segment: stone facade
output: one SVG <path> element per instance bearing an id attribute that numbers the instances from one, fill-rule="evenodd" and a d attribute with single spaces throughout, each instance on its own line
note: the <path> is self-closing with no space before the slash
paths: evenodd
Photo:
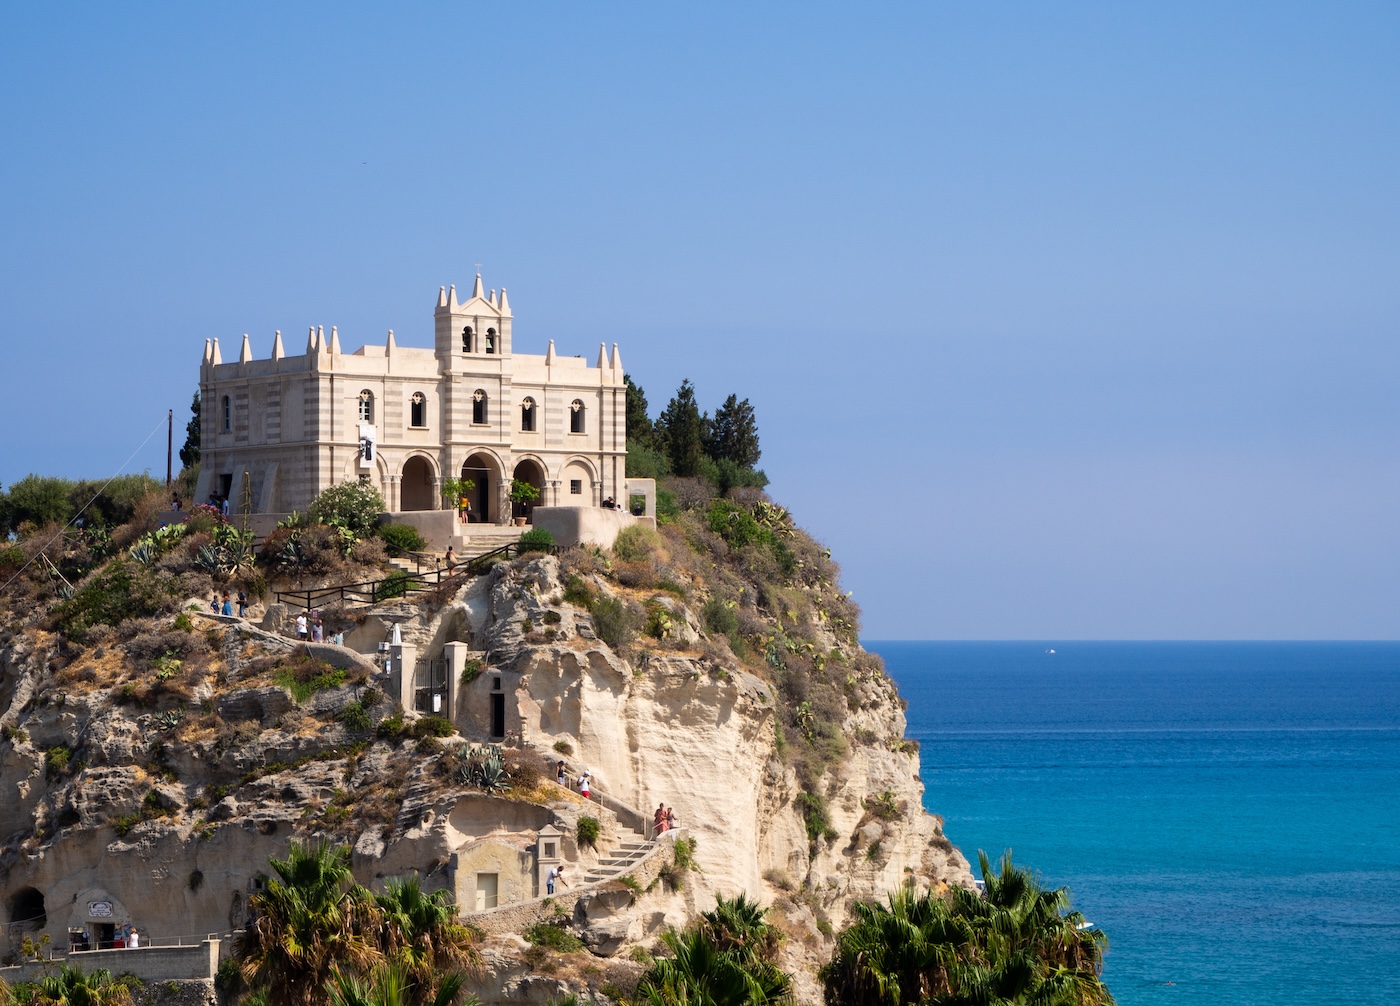
<path id="1" fill-rule="evenodd" d="M 476 483 L 468 495 L 471 522 L 507 523 L 513 514 L 508 494 L 513 477 L 537 486 L 540 506 L 597 506 L 606 498 L 622 499 L 625 492 L 625 387 L 619 350 L 600 345 L 596 364 L 556 354 L 552 339 L 544 356 L 513 353 L 512 314 L 505 291 L 484 293 L 479 274 L 470 299 L 459 304 L 455 286 L 438 293 L 432 349 L 397 346 L 392 329 L 384 345 L 365 345 L 351 353 L 342 352 L 337 329 L 311 328 L 303 356 L 286 356 L 279 330 L 269 359 L 254 360 L 246 333 L 237 362 L 224 363 L 217 339 L 207 340 L 200 375 L 202 410 L 201 467 L 195 501 L 228 497 L 233 512 L 280 513 L 306 509 L 320 491 L 341 482 L 364 477 L 380 489 L 391 512 L 433 510 L 449 506 L 439 491 L 444 478 L 464 477 Z"/>

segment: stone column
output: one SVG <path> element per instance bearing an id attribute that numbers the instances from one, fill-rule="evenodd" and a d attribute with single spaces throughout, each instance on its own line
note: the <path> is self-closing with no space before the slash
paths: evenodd
<path id="1" fill-rule="evenodd" d="M 397 693 L 400 704 L 405 711 L 412 711 L 414 707 L 415 678 L 417 657 L 415 644 L 407 643 L 390 644 L 391 679 L 397 686 Z"/>
<path id="2" fill-rule="evenodd" d="M 513 513 L 513 505 L 509 498 L 512 485 L 512 480 L 508 478 L 502 478 L 499 483 L 497 525 L 510 525 Z"/>
<path id="3" fill-rule="evenodd" d="M 459 684 L 460 678 L 472 651 L 468 643 L 455 641 L 446 643 L 443 648 L 443 657 L 446 663 L 446 679 L 445 714 L 465 736 L 466 731 L 458 724 Z"/>
<path id="4" fill-rule="evenodd" d="M 401 476 L 397 475 L 391 475 L 388 477 L 389 487 L 389 492 L 386 501 L 386 510 L 390 512 L 399 512 L 401 508 L 400 481 Z"/>

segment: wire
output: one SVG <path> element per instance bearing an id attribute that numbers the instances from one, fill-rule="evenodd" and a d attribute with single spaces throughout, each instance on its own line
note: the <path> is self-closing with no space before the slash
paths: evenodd
<path id="1" fill-rule="evenodd" d="M 93 496 L 48 542 L 43 545 L 37 553 L 7 580 L 0 590 L 4 590 L 44 553 L 59 537 L 63 535 L 102 494 L 111 483 L 121 476 L 123 470 L 145 446 L 159 429 L 160 425 L 165 425 L 169 417 L 158 422 L 156 426 L 120 466 L 117 472 L 102 485 Z"/>

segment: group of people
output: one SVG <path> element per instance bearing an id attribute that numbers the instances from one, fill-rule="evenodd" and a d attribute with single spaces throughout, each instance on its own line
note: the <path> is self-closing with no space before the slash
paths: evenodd
<path id="1" fill-rule="evenodd" d="M 224 591 L 221 596 L 217 591 L 213 594 L 210 604 L 212 613 L 216 615 L 232 616 L 234 612 L 234 601 L 229 591 Z M 248 598 L 246 591 L 240 590 L 237 595 L 237 616 L 241 618 L 247 618 Z"/>
<path id="2" fill-rule="evenodd" d="M 226 517 L 230 515 L 231 510 L 229 497 L 220 498 L 215 494 L 211 493 L 208 500 L 208 505 L 220 511 L 222 515 Z"/>
<path id="3" fill-rule="evenodd" d="M 653 817 L 653 832 L 658 835 L 664 832 L 677 829 L 679 825 L 678 819 L 671 807 L 660 803 Z"/>
<path id="4" fill-rule="evenodd" d="M 308 614 L 304 612 L 297 615 L 295 622 L 298 641 L 322 642 L 327 641 L 323 619 L 319 610 L 313 610 Z M 337 645 L 344 645 L 344 634 L 342 630 L 331 635 L 329 641 Z"/>
<path id="5" fill-rule="evenodd" d="M 586 768 L 578 777 L 577 783 L 579 794 L 588 800 L 591 796 L 591 773 Z M 568 774 L 564 760 L 559 759 L 556 766 L 556 781 L 561 787 L 569 788 Z"/>
<path id="6" fill-rule="evenodd" d="M 110 944 L 99 940 L 95 949 L 111 949 L 118 948 L 139 949 L 141 938 L 138 930 L 130 924 L 114 926 Z M 80 930 L 69 929 L 70 951 L 79 952 L 94 949 L 94 944 L 89 928 L 85 926 Z"/>

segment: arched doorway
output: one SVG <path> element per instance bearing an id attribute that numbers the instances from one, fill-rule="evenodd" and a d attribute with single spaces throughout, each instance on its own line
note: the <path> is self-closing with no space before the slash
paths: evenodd
<path id="1" fill-rule="evenodd" d="M 412 456 L 404 463 L 400 481 L 400 511 L 418 511 L 435 509 L 433 474 L 432 467 L 428 460 L 420 456 Z"/>
<path id="2" fill-rule="evenodd" d="M 512 509 L 512 517 L 518 517 L 523 516 L 529 519 L 535 506 L 544 504 L 545 474 L 541 464 L 531 459 L 526 459 L 521 461 L 515 466 L 513 479 L 528 483 L 541 492 L 536 501 L 529 503 L 514 503 Z"/>
<path id="3" fill-rule="evenodd" d="M 477 452 L 468 457 L 461 468 L 461 478 L 472 481 L 475 487 L 465 493 L 470 502 L 469 521 L 475 523 L 497 523 L 499 516 L 497 508 L 499 492 L 497 486 L 501 476 L 501 469 L 492 456 L 483 452 Z"/>

